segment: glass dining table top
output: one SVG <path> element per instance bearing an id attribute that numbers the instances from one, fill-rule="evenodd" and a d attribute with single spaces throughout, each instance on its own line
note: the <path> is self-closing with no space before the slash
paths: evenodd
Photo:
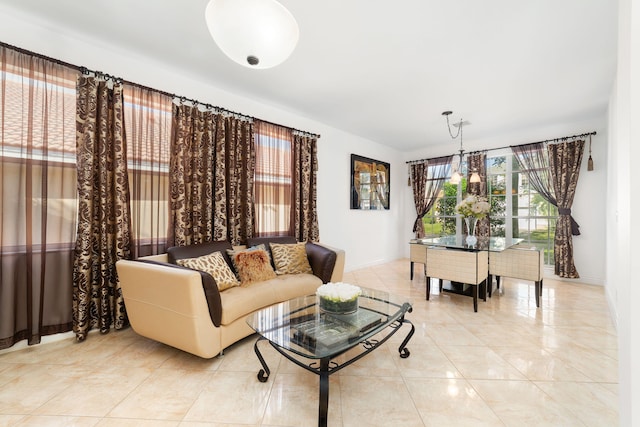
<path id="1" fill-rule="evenodd" d="M 477 242 L 473 245 L 467 244 L 466 239 L 467 235 L 458 234 L 456 235 L 448 235 L 436 237 L 429 237 L 409 240 L 411 244 L 420 244 L 428 246 L 436 246 L 457 249 L 481 251 L 489 251 L 500 252 L 520 243 L 525 239 L 519 238 L 493 237 L 477 237 Z"/>

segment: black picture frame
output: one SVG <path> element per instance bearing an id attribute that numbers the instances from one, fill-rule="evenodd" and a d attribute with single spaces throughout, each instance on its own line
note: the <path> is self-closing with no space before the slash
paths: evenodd
<path id="1" fill-rule="evenodd" d="M 350 208 L 362 210 L 390 210 L 390 164 L 385 162 L 354 154 L 351 154 L 350 193 Z"/>

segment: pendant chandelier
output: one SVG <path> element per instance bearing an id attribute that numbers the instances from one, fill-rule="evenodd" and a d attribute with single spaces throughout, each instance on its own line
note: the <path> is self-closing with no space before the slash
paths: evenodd
<path id="1" fill-rule="evenodd" d="M 460 136 L 459 163 L 457 169 L 452 174 L 450 180 L 450 184 L 459 184 L 462 178 L 461 172 L 462 168 L 464 152 L 462 139 L 463 137 L 463 127 L 471 124 L 467 121 L 463 121 L 461 117 L 460 121 L 451 125 L 449 119 L 449 115 L 451 115 L 453 111 L 445 111 L 441 114 L 446 117 L 447 125 L 449 133 L 452 139 L 456 139 Z M 476 183 L 480 182 L 480 176 L 476 171 L 472 171 L 470 179 L 470 183 Z M 457 131 L 455 136 L 451 130 L 451 126 L 457 127 Z"/>
<path id="2" fill-rule="evenodd" d="M 205 20 L 210 33 L 215 42 L 225 55 L 237 63 L 250 68 L 264 69 L 273 67 L 282 63 L 289 57 L 295 48 L 299 37 L 299 29 L 296 21 L 292 14 L 281 4 L 275 0 L 210 0 L 205 11 Z"/>

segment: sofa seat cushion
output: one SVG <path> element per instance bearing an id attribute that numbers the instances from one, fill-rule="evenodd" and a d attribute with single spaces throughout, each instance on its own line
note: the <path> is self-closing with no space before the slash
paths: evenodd
<path id="1" fill-rule="evenodd" d="M 227 290 L 220 294 L 221 298 L 222 312 L 221 325 L 227 325 L 257 310 L 295 297 L 314 294 L 317 288 L 322 285 L 322 281 L 317 277 L 311 274 L 297 274 L 293 275 L 283 275 L 267 281 L 255 283 L 247 287 L 235 287 Z"/>

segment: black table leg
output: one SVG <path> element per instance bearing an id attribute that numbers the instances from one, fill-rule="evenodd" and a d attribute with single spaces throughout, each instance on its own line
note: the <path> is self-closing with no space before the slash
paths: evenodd
<path id="1" fill-rule="evenodd" d="M 410 263 L 410 280 L 413 280 L 414 272 L 414 263 L 412 260 Z"/>
<path id="2" fill-rule="evenodd" d="M 266 362 L 262 356 L 258 348 L 258 343 L 263 340 L 267 339 L 261 336 L 256 341 L 254 344 L 254 350 L 263 368 L 258 372 L 257 377 L 260 382 L 266 382 L 270 374 L 270 371 Z"/>
<path id="3" fill-rule="evenodd" d="M 319 383 L 319 410 L 318 427 L 326 427 L 328 420 L 328 411 L 329 389 L 329 358 L 324 358 L 320 360 Z"/>
<path id="4" fill-rule="evenodd" d="M 415 327 L 412 322 L 408 320 L 403 318 L 401 323 L 407 323 L 411 325 L 411 328 L 409 332 L 403 341 L 398 349 L 401 358 L 406 358 L 410 356 L 410 352 L 408 348 L 406 348 L 406 346 L 413 335 L 415 331 Z"/>
<path id="5" fill-rule="evenodd" d="M 473 289 L 473 300 L 474 312 L 477 312 L 478 308 L 478 285 L 472 285 Z"/>

